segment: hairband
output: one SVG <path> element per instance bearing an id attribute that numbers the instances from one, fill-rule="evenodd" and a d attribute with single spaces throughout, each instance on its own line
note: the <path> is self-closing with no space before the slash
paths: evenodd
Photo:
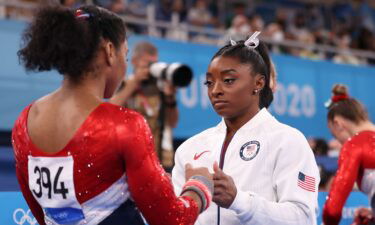
<path id="1" fill-rule="evenodd" d="M 245 46 L 250 49 L 256 49 L 254 48 L 258 47 L 259 43 L 259 39 L 257 38 L 261 32 L 259 31 L 257 31 L 253 33 L 244 43 Z M 230 38 L 230 42 L 232 46 L 236 45 L 238 43 Z"/>
<path id="2" fill-rule="evenodd" d="M 90 17 L 90 14 L 83 11 L 84 10 L 78 9 L 77 9 L 75 13 L 75 17 L 78 19 L 85 19 Z"/>
<path id="3" fill-rule="evenodd" d="M 346 94 L 342 94 L 338 95 L 334 95 L 324 104 L 326 108 L 332 107 L 330 106 L 334 103 L 336 103 L 350 98 L 349 97 L 347 94 Z"/>

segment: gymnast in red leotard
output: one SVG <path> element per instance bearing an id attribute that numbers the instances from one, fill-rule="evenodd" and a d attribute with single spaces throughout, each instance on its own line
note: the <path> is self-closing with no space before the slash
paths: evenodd
<path id="1" fill-rule="evenodd" d="M 125 75 L 126 67 L 127 46 L 125 25 L 121 18 L 106 10 L 95 6 L 84 6 L 76 10 L 50 6 L 39 11 L 31 24 L 24 34 L 24 46 L 18 53 L 21 61 L 28 70 L 43 71 L 55 69 L 64 76 L 61 87 L 55 91 L 34 102 L 25 108 L 16 122 L 12 134 L 12 140 L 15 153 L 17 177 L 23 194 L 32 212 L 39 224 L 94 224 L 109 225 L 126 224 L 137 225 L 144 224 L 142 214 L 149 225 L 193 224 L 199 213 L 205 210 L 210 204 L 213 186 L 212 177 L 206 168 L 193 168 L 189 165 L 186 166 L 186 182 L 180 197 L 176 197 L 169 177 L 160 165 L 155 153 L 151 132 L 143 117 L 134 111 L 102 101 L 111 97 Z"/>
<path id="2" fill-rule="evenodd" d="M 343 145 L 340 154 L 338 163 L 339 167 L 333 182 L 326 202 L 323 211 L 323 221 L 325 225 L 334 225 L 339 224 L 341 217 L 341 212 L 347 198 L 352 190 L 355 182 L 356 182 L 361 191 L 368 195 L 371 205 L 372 210 L 375 210 L 375 126 L 369 119 L 366 111 L 362 104 L 353 98 L 349 97 L 346 86 L 338 84 L 334 86 L 332 99 L 328 103 L 328 126 L 333 134 Z M 361 218 L 357 217 L 356 221 L 362 224 L 369 222 L 369 218 Z"/>

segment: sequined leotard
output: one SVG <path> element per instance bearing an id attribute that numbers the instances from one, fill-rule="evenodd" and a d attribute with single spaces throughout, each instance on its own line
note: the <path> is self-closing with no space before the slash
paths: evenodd
<path id="1" fill-rule="evenodd" d="M 339 224 L 341 217 L 341 213 L 346 200 L 350 193 L 356 180 L 361 191 L 368 195 L 371 203 L 372 210 L 374 211 L 375 207 L 375 202 L 374 198 L 375 190 L 375 131 L 363 131 L 349 139 L 344 145 L 340 153 L 339 160 L 339 167 L 331 187 L 328 198 L 325 204 L 323 212 L 323 220 L 325 225 L 332 225 Z"/>
<path id="2" fill-rule="evenodd" d="M 150 225 L 159 224 L 193 224 L 198 215 L 197 205 L 190 197 L 176 197 L 169 179 L 156 157 L 151 133 L 144 119 L 137 112 L 107 103 L 101 103 L 87 118 L 67 145 L 61 150 L 55 154 L 46 154 L 36 147 L 29 138 L 27 131 L 27 118 L 31 104 L 22 112 L 14 127 L 12 137 L 16 160 L 16 171 L 22 192 L 32 212 L 40 224 L 119 224 L 144 224 L 139 212 L 139 210 Z"/>

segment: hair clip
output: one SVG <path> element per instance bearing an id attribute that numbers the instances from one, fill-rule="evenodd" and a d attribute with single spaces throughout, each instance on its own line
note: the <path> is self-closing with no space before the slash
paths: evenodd
<path id="1" fill-rule="evenodd" d="M 245 46 L 251 49 L 256 49 L 254 48 L 258 47 L 259 43 L 259 39 L 257 38 L 260 33 L 262 32 L 259 31 L 257 31 L 253 33 L 254 34 L 250 36 L 244 43 Z"/>
<path id="2" fill-rule="evenodd" d="M 329 99 L 324 103 L 325 108 L 327 108 L 327 109 L 331 107 L 332 103 L 332 101 L 333 100 Z"/>
<path id="3" fill-rule="evenodd" d="M 235 41 L 234 41 L 230 36 L 230 42 L 232 46 L 234 46 L 238 43 Z"/>
<path id="4" fill-rule="evenodd" d="M 84 10 L 78 9 L 77 9 L 75 13 L 75 17 L 78 19 L 85 19 L 90 17 L 90 14 L 83 11 Z"/>

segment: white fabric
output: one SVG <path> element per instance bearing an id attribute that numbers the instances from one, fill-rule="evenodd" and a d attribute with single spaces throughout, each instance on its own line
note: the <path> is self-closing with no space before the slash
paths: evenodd
<path id="1" fill-rule="evenodd" d="M 102 221 L 111 214 L 127 200 L 130 198 L 130 194 L 128 190 L 128 186 L 125 180 L 125 174 L 121 178 L 114 183 L 106 190 L 100 194 L 82 204 L 83 214 L 84 212 L 85 219 L 75 223 L 71 223 L 67 225 L 96 225 Z M 48 218 L 48 217 L 45 217 L 45 221 L 47 225 L 58 225 L 53 221 Z"/>
<path id="2" fill-rule="evenodd" d="M 76 197 L 73 179 L 73 156 L 59 157 L 35 157 L 28 155 L 28 166 L 29 188 L 34 197 L 43 208 L 63 208 L 68 207 L 82 209 Z M 56 189 L 63 188 L 66 193 L 62 194 L 58 192 L 56 194 Z"/>
<path id="3" fill-rule="evenodd" d="M 125 174 L 121 178 L 114 183 L 105 191 L 86 202 L 82 204 L 82 206 L 85 216 L 85 220 L 83 224 L 93 225 L 99 223 L 115 211 L 122 204 L 130 198 L 130 193 L 128 189 L 128 185 L 125 179 Z"/>
<path id="4" fill-rule="evenodd" d="M 370 204 L 371 202 L 371 200 L 375 193 L 375 170 L 373 169 L 365 169 L 361 181 L 361 191 L 365 193 L 368 197 L 369 199 Z"/>
<path id="5" fill-rule="evenodd" d="M 317 197 L 318 193 L 318 185 L 320 180 L 318 168 L 313 154 L 304 136 L 298 130 L 278 122 L 266 109 L 262 109 L 258 114 L 237 131 L 227 149 L 224 162 L 223 171 L 234 179 L 237 190 L 237 196 L 229 209 L 220 208 L 220 225 L 275 224 L 281 225 L 286 224 L 316 224 L 316 219 L 318 207 Z M 184 167 L 186 163 L 191 163 L 195 167 L 201 166 L 208 167 L 212 173 L 213 162 L 220 160 L 220 155 L 226 132 L 226 122 L 222 121 L 217 126 L 206 130 L 184 142 L 177 150 L 175 157 L 175 166 L 172 173 L 172 178 L 176 194 L 180 194 L 182 186 L 185 182 L 185 174 Z M 208 209 L 199 216 L 196 225 L 213 225 L 218 224 L 218 207 L 214 202 Z M 315 192 L 308 191 L 298 186 L 298 176 L 300 172 L 315 178 Z M 241 155 L 241 146 L 252 146 L 247 153 Z M 256 154 L 256 145 L 259 141 L 259 150 Z M 205 151 L 210 151 L 203 154 L 199 154 Z"/>

